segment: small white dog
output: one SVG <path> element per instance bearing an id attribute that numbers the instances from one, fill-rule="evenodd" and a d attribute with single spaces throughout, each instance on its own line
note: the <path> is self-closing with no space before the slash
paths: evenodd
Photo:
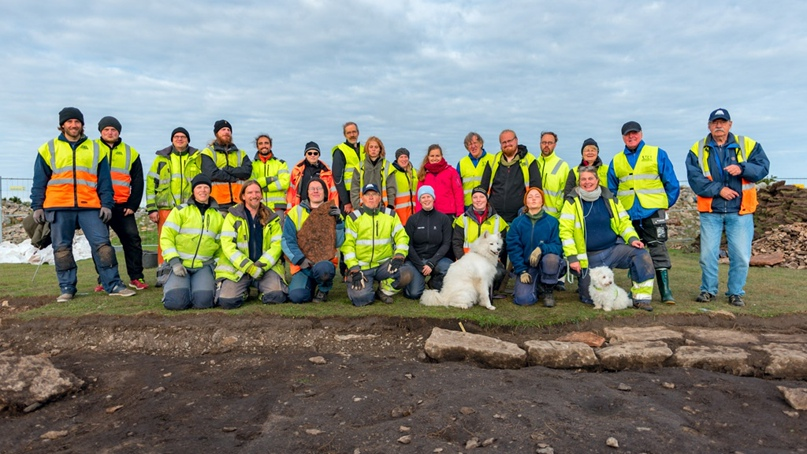
<path id="1" fill-rule="evenodd" d="M 618 310 L 632 307 L 633 303 L 624 289 L 615 284 L 613 271 L 609 267 L 601 266 L 589 270 L 589 274 L 591 279 L 589 287 L 589 293 L 594 303 L 594 309 L 602 309 L 605 311 Z"/>
<path id="2" fill-rule="evenodd" d="M 499 234 L 490 234 L 486 232 L 470 245 L 470 251 L 450 266 L 444 278 L 444 283 L 441 291 L 431 290 L 425 290 L 420 301 L 422 305 L 431 306 L 457 307 L 464 309 L 470 308 L 476 303 L 490 310 L 496 309 L 491 303 L 489 293 L 497 270 L 498 256 L 502 247 L 502 240 Z"/>

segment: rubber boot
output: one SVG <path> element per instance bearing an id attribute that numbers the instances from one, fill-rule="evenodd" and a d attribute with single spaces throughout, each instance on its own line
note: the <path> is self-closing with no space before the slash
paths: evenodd
<path id="1" fill-rule="evenodd" d="M 543 301 L 544 307 L 551 308 L 555 306 L 555 301 L 552 288 L 550 287 L 549 289 L 544 291 L 543 297 Z"/>
<path id="2" fill-rule="evenodd" d="M 676 303 L 674 299 L 671 291 L 669 285 L 668 269 L 656 269 L 656 281 L 661 297 L 662 302 L 672 305 Z"/>

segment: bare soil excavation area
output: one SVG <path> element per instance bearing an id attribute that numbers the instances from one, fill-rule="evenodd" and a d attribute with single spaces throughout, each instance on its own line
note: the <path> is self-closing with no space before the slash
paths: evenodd
<path id="1" fill-rule="evenodd" d="M 28 323 L 8 318 L 8 314 L 48 302 L 51 298 L 9 299 L 10 306 L 0 309 L 0 350 L 17 354 L 47 354 L 56 366 L 71 372 L 87 383 L 81 390 L 29 413 L 7 410 L 0 412 L 0 452 L 149 453 L 229 452 L 264 453 L 512 452 L 743 453 L 807 452 L 807 415 L 800 415 L 787 404 L 775 386 L 804 387 L 805 381 L 780 381 L 679 368 L 618 372 L 568 370 L 528 367 L 518 370 L 490 370 L 471 363 L 435 363 L 426 358 L 422 348 L 434 325 L 457 330 L 456 321 L 415 319 L 359 318 L 295 320 L 272 317 L 236 317 L 215 313 L 196 313 L 178 317 L 85 317 L 81 319 L 40 319 Z M 803 314 L 784 318 L 717 320 L 706 317 L 628 317 L 611 323 L 624 325 L 719 326 L 750 332 L 803 332 L 807 317 Z M 545 329 L 485 329 L 465 323 L 466 330 L 519 343 L 533 339 L 553 339 L 567 331 L 603 330 L 603 320 Z M 221 330 L 246 336 L 269 336 L 272 346 L 260 349 L 232 346 Z M 48 431 L 67 431 L 65 436 L 47 441 L 40 437 Z M 618 440 L 618 449 L 605 445 L 609 436 Z M 138 332 L 144 337 L 130 342 Z"/>

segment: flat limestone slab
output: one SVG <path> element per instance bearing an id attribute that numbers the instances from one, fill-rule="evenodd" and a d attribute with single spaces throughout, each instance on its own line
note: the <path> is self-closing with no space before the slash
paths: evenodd
<path id="1" fill-rule="evenodd" d="M 769 342 L 784 343 L 791 343 L 802 344 L 807 345 L 807 334 L 787 334 L 769 333 L 765 333 L 760 336 L 765 341 Z"/>
<path id="2" fill-rule="evenodd" d="M 538 365 L 553 368 L 559 368 L 563 369 L 572 368 L 580 368 L 596 366 L 599 362 L 592 348 L 584 342 L 572 342 L 550 341 L 533 340 L 523 343 L 526 348 L 528 361 L 529 365 Z"/>
<path id="3" fill-rule="evenodd" d="M 526 366 L 527 353 L 515 344 L 486 336 L 443 329 L 435 327 L 426 342 L 424 348 L 428 356 L 438 361 L 458 361 L 471 360 L 492 368 L 507 369 L 517 369 Z"/>
<path id="4" fill-rule="evenodd" d="M 78 390 L 83 386 L 84 381 L 80 379 L 70 372 L 56 368 L 49 359 L 37 356 L 22 356 L 0 355 L 0 409 L 5 406 L 17 410 L 22 410 L 34 404 L 41 404 Z"/>
<path id="5" fill-rule="evenodd" d="M 807 346 L 802 344 L 786 343 L 771 343 L 754 348 L 769 354 L 769 361 L 765 369 L 765 374 L 778 378 L 807 379 Z"/>
<path id="6" fill-rule="evenodd" d="M 673 356 L 673 364 L 680 367 L 696 368 L 713 371 L 730 373 L 734 375 L 745 376 L 753 375 L 754 369 L 749 363 L 749 356 L 748 352 L 738 347 L 724 346 L 684 346 L 677 348 Z"/>
<path id="7" fill-rule="evenodd" d="M 803 411 L 807 409 L 807 388 L 789 388 L 782 386 L 776 387 L 781 391 L 783 395 L 786 400 L 794 409 Z"/>
<path id="8" fill-rule="evenodd" d="M 674 354 L 667 345 L 661 341 L 646 341 L 644 342 L 626 342 L 604 348 L 596 351 L 596 355 L 599 359 L 601 365 L 607 369 L 614 370 L 660 368 L 667 359 Z"/>
<path id="9" fill-rule="evenodd" d="M 630 342 L 642 342 L 672 340 L 682 340 L 684 337 L 683 333 L 666 328 L 662 326 L 654 326 L 650 327 L 608 327 L 604 328 L 605 336 L 610 339 L 611 344 Z"/>
<path id="10" fill-rule="evenodd" d="M 759 336 L 728 329 L 720 329 L 698 328 L 694 327 L 684 329 L 687 338 L 706 343 L 713 344 L 733 346 L 739 346 L 759 344 Z"/>

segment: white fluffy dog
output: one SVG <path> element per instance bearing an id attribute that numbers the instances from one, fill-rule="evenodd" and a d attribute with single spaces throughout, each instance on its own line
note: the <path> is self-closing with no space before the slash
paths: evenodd
<path id="1" fill-rule="evenodd" d="M 489 294 L 497 269 L 498 256 L 502 247 L 502 240 L 499 234 L 490 234 L 486 232 L 470 245 L 470 251 L 450 266 L 444 278 L 444 283 L 441 291 L 431 290 L 425 290 L 420 300 L 421 304 L 428 306 L 435 306 L 456 307 L 464 309 L 470 308 L 476 303 L 490 310 L 496 309 L 491 303 Z"/>
<path id="2" fill-rule="evenodd" d="M 589 270 L 590 279 L 589 292 L 594 304 L 594 309 L 602 309 L 605 311 L 618 310 L 632 307 L 633 303 L 624 289 L 615 284 L 613 271 L 609 267 L 601 266 Z"/>

